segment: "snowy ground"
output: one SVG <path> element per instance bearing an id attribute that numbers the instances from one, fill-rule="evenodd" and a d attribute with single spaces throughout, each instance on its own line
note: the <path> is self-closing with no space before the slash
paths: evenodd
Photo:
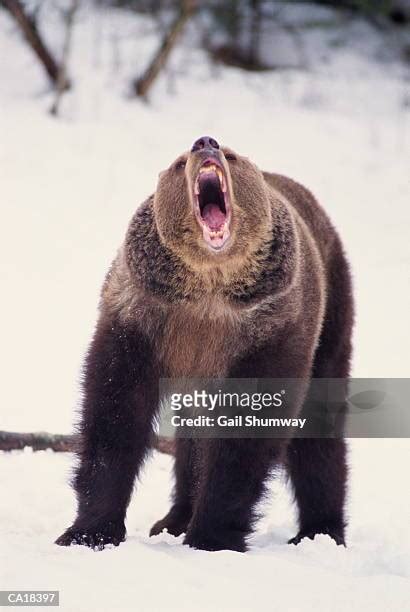
<path id="1" fill-rule="evenodd" d="M 148 538 L 149 527 L 167 511 L 171 462 L 169 457 L 157 454 L 146 470 L 128 514 L 128 540 L 118 548 L 97 553 L 81 547 L 62 549 L 52 544 L 53 539 L 71 519 L 73 514 L 72 496 L 66 484 L 71 457 L 44 453 L 15 453 L 2 457 L 0 478 L 1 490 L 5 491 L 0 508 L 1 541 L 1 589 L 59 589 L 62 609 L 74 612 L 125 610 L 159 611 L 174 610 L 226 611 L 278 609 L 289 611 L 403 611 L 408 609 L 410 590 L 410 570 L 408 506 L 398 495 L 398 482 L 392 473 L 393 463 L 399 461 L 408 466 L 409 445 L 407 440 L 387 441 L 355 441 L 351 460 L 354 465 L 349 513 L 351 517 L 348 549 L 341 549 L 324 535 L 295 547 L 287 545 L 287 539 L 296 533 L 292 505 L 283 481 L 275 482 L 265 518 L 251 541 L 251 549 L 246 555 L 230 552 L 207 553 L 182 546 L 181 539 L 164 534 L 153 539 Z M 390 455 L 387 462 L 381 457 L 386 451 Z"/>
<path id="2" fill-rule="evenodd" d="M 161 80 L 154 89 L 150 106 L 127 99 L 127 84 L 144 66 L 145 53 L 153 44 L 148 21 L 115 13 L 82 11 L 75 34 L 72 67 L 76 87 L 65 99 L 59 121 L 47 115 L 52 98 L 38 66 L 16 35 L 12 22 L 0 11 L 0 164 L 2 200 L 0 255 L 3 295 L 0 306 L 2 324 L 2 393 L 0 429 L 70 431 L 78 393 L 78 368 L 92 329 L 100 284 L 134 209 L 154 189 L 157 174 L 200 135 L 208 133 L 250 157 L 264 169 L 282 172 L 302 181 L 316 193 L 339 228 L 353 266 L 357 300 L 354 375 L 365 377 L 409 376 L 410 336 L 408 317 L 410 302 L 410 260 L 408 182 L 409 139 L 408 78 L 402 65 L 390 57 L 376 63 L 372 58 L 391 43 L 361 22 L 328 32 L 312 31 L 305 40 L 310 69 L 249 75 L 233 69 L 212 67 L 188 39 L 172 60 L 172 76 Z M 351 443 L 348 550 L 341 550 L 325 537 L 290 548 L 284 543 L 295 532 L 294 513 L 284 481 L 274 482 L 272 498 L 247 555 L 193 551 L 182 546 L 180 541 L 165 535 L 149 541 L 146 531 L 166 510 L 171 485 L 169 457 L 158 455 L 148 464 L 128 517 L 128 539 L 120 548 L 97 554 L 85 549 L 59 549 L 51 543 L 74 516 L 73 496 L 66 483 L 71 457 L 44 453 L 1 454 L 0 557 L 0 589 L 60 589 L 62 608 L 70 612 L 97 610 L 246 610 L 266 608 L 289 610 L 405 610 L 410 598 L 409 494 L 401 482 L 410 459 L 410 445 L 408 440 L 356 440 Z M 57 28 L 54 23 L 48 37 L 55 45 Z"/>

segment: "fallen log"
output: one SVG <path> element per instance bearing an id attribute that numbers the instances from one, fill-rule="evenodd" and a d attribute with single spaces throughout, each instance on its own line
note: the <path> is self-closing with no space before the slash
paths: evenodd
<path id="1" fill-rule="evenodd" d="M 4 431 L 0 431 L 0 451 L 22 450 L 27 447 L 33 448 L 33 451 L 38 451 L 50 449 L 56 452 L 75 452 L 79 447 L 79 439 L 77 435 L 54 434 L 46 432 L 35 432 L 25 433 Z M 154 448 L 160 452 L 171 455 L 174 454 L 174 441 L 169 438 L 165 438 L 161 436 L 157 436 L 154 440 Z"/>

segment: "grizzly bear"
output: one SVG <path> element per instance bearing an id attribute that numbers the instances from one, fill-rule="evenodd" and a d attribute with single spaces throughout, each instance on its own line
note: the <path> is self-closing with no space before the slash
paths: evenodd
<path id="1" fill-rule="evenodd" d="M 125 516 L 134 483 L 153 441 L 153 426 L 160 402 L 159 379 L 164 378 L 290 378 L 302 381 L 297 405 L 291 408 L 293 416 L 301 413 L 312 378 L 346 378 L 349 373 L 353 311 L 350 272 L 339 237 L 329 219 L 310 192 L 301 185 L 281 175 L 262 172 L 248 159 L 204 136 L 160 175 L 155 193 L 138 208 L 131 221 L 124 242 L 106 278 L 102 291 L 98 324 L 85 361 L 79 457 L 74 483 L 78 506 L 76 521 L 55 541 L 60 545 L 80 544 L 101 550 L 108 544 L 119 545 L 125 538 Z M 346 449 L 343 437 L 332 439 L 290 437 L 286 439 L 178 439 L 175 460 L 176 481 L 173 504 L 168 514 L 151 528 L 151 536 L 166 530 L 175 536 L 185 533 L 184 543 L 197 549 L 244 551 L 256 518 L 255 507 L 263 495 L 265 482 L 275 467 L 284 463 L 290 476 L 299 512 L 299 532 L 290 542 L 297 544 L 303 538 L 326 533 L 339 544 L 345 544 Z"/>

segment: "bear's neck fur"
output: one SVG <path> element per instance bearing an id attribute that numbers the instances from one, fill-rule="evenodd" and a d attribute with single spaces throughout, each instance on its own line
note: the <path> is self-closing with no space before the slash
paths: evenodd
<path id="1" fill-rule="evenodd" d="M 268 239 L 241 260 L 235 260 L 232 265 L 224 263 L 194 269 L 162 242 L 155 223 L 152 198 L 149 198 L 137 211 L 129 227 L 124 248 L 125 261 L 132 277 L 138 287 L 154 296 L 172 303 L 179 302 L 194 302 L 212 294 L 238 305 L 251 305 L 268 297 L 283 292 L 294 282 L 298 263 L 298 240 L 294 220 L 288 206 L 282 200 L 272 199 L 272 209 L 273 227 Z"/>

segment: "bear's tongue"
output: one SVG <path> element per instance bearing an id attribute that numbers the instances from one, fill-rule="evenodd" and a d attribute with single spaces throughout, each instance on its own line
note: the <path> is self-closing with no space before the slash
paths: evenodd
<path id="1" fill-rule="evenodd" d="M 201 213 L 202 218 L 205 222 L 208 227 L 212 230 L 216 230 L 220 228 L 225 222 L 226 216 L 217 204 L 211 203 L 206 205 L 203 209 Z"/>

